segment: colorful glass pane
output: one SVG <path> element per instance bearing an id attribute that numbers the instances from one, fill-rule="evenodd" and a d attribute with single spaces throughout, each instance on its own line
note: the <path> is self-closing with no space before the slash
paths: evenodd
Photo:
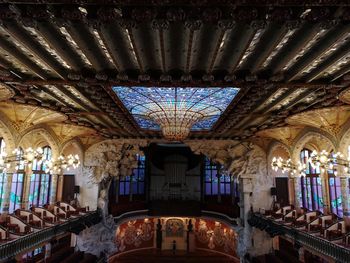
<path id="1" fill-rule="evenodd" d="M 340 178 L 332 176 L 329 179 L 329 184 L 330 198 L 331 208 L 332 212 L 336 214 L 341 217 L 343 216 L 342 202 L 341 193 L 341 185 Z"/>
<path id="2" fill-rule="evenodd" d="M 133 116 L 140 127 L 144 129 L 149 129 L 160 130 L 160 126 L 164 124 L 158 120 L 164 118 L 169 122 L 178 119 L 185 120 L 191 122 L 191 130 L 210 130 L 220 116 L 235 97 L 240 89 L 232 87 L 228 88 L 207 87 L 209 88 L 189 87 L 184 88 L 180 87 L 122 87 L 118 86 L 113 89 L 125 106 Z"/>
<path id="3" fill-rule="evenodd" d="M 38 162 L 34 161 L 32 171 L 33 169 L 33 174 L 30 181 L 30 186 L 29 201 L 32 205 L 41 206 L 48 203 L 49 199 L 50 191 L 51 175 L 45 171 L 46 167 L 45 160 L 50 160 L 52 152 L 50 146 L 45 146 L 43 149 L 43 161 Z"/>
<path id="4" fill-rule="evenodd" d="M 131 190 L 132 194 L 138 195 L 143 194 L 144 194 L 145 188 L 144 190 L 145 172 L 145 156 L 137 155 L 138 165 L 138 167 L 134 169 L 131 175 L 120 179 L 119 188 L 119 195 L 129 195 Z"/>
<path id="5" fill-rule="evenodd" d="M 221 195 L 230 195 L 231 193 L 231 178 L 230 176 L 225 174 L 221 174 L 220 179 L 220 184 L 219 181 L 218 174 L 222 167 L 221 165 L 217 165 L 214 163 L 209 160 L 211 159 L 206 158 L 204 168 L 205 166 L 205 194 L 208 195 L 217 195 L 219 190 Z"/>

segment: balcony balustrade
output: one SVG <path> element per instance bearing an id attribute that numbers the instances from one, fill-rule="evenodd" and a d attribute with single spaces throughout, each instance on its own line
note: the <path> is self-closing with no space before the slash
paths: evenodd
<path id="1" fill-rule="evenodd" d="M 261 230 L 265 231 L 270 234 L 271 237 L 278 236 L 284 236 L 293 240 L 295 244 L 301 247 L 309 248 L 311 251 L 315 251 L 326 256 L 333 258 L 337 262 L 345 263 L 349 262 L 350 256 L 350 249 L 331 242 L 327 240 L 314 235 L 312 235 L 304 231 L 298 230 L 292 227 L 284 225 L 281 223 L 268 218 L 261 214 L 257 213 L 252 213 L 248 221 L 250 225 Z"/>
<path id="2" fill-rule="evenodd" d="M 33 232 L 17 239 L 12 240 L 7 242 L 0 245 L 0 262 L 13 258 L 18 255 L 47 242 L 58 236 L 68 232 L 78 233 L 79 232 L 88 226 L 90 226 L 99 223 L 101 219 L 97 211 L 94 211 L 78 217 L 70 219 L 65 222 L 49 227 L 43 229 L 36 232 Z"/>

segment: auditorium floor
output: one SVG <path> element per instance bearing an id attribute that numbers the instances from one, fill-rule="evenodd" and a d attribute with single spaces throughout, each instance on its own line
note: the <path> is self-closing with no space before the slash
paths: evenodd
<path id="1" fill-rule="evenodd" d="M 107 262 L 112 263 L 152 263 L 161 262 L 170 263 L 174 262 L 195 263 L 199 262 L 202 263 L 238 263 L 239 261 L 221 254 L 211 252 L 207 251 L 198 250 L 194 252 L 187 253 L 184 251 L 176 251 L 175 255 L 169 250 L 158 251 L 154 249 L 147 249 L 123 254 L 119 256 L 114 256 Z"/>

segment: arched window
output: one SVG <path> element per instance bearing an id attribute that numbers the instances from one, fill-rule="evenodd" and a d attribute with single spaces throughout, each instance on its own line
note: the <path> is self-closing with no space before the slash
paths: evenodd
<path id="1" fill-rule="evenodd" d="M 32 168 L 33 173 L 30 180 L 30 184 L 29 203 L 36 206 L 43 206 L 49 202 L 50 190 L 51 174 L 46 172 L 45 160 L 50 160 L 52 152 L 50 146 L 44 146 L 43 149 L 43 160 L 40 162 L 34 161 Z"/>
<path id="2" fill-rule="evenodd" d="M 126 177 L 120 178 L 119 187 L 119 195 L 128 195 L 132 193 L 134 195 L 143 195 L 145 190 L 145 156 L 137 155 L 138 167 L 134 169 L 131 175 Z"/>
<path id="3" fill-rule="evenodd" d="M 302 198 L 302 203 L 304 207 L 310 210 L 318 210 L 323 211 L 323 202 L 322 191 L 321 178 L 319 177 L 320 171 L 319 167 L 314 168 L 308 161 L 308 159 L 311 155 L 312 152 L 308 149 L 303 149 L 300 154 L 301 163 L 305 164 L 306 166 L 305 176 L 301 176 Z"/>
<path id="4" fill-rule="evenodd" d="M 231 195 L 231 190 L 232 190 L 234 195 L 238 198 L 238 185 L 236 181 L 231 182 L 231 177 L 230 175 L 223 172 L 223 167 L 222 165 L 213 163 L 210 159 L 206 157 L 205 160 L 205 168 L 204 166 L 205 174 L 205 195 L 218 195 L 220 192 L 220 195 Z M 233 187 L 234 189 L 231 189 L 232 184 L 230 183 L 233 183 Z"/>
<path id="5" fill-rule="evenodd" d="M 22 200 L 23 188 L 25 173 L 25 169 L 24 164 L 21 160 L 23 156 L 24 153 L 22 149 L 20 148 L 16 156 L 17 162 L 16 173 L 13 174 L 12 179 L 11 191 L 10 195 L 10 199 L 9 212 L 11 213 L 20 208 L 21 200 Z"/>
<path id="6" fill-rule="evenodd" d="M 0 171 L 0 207 L 2 206 L 4 195 L 5 185 L 5 181 L 6 173 L 2 171 Z M 6 145 L 4 140 L 0 136 L 0 156 L 3 153 L 5 153 L 5 149 Z"/>

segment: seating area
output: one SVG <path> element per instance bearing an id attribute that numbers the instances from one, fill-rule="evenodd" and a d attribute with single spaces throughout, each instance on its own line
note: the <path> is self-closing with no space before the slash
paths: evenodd
<path id="1" fill-rule="evenodd" d="M 23 255 L 21 262 L 29 263 L 34 262 L 59 263 L 63 262 L 68 263 L 93 263 L 97 262 L 97 258 L 90 254 L 78 251 L 75 251 L 74 247 L 71 246 L 71 234 L 67 234 L 63 236 L 50 242 L 51 244 L 50 256 L 45 258 L 46 250 L 45 246 L 38 248 Z"/>
<path id="2" fill-rule="evenodd" d="M 274 211 L 266 211 L 265 214 L 266 217 L 284 225 L 297 230 L 306 232 L 310 234 L 327 240 L 340 245 L 348 247 L 350 246 L 350 226 L 343 219 L 332 213 L 328 214 L 325 214 L 319 211 L 310 211 L 304 208 L 296 209 L 290 205 L 278 209 Z"/>
<path id="3" fill-rule="evenodd" d="M 63 202 L 58 202 L 53 205 L 46 205 L 43 207 L 36 207 L 32 206 L 30 210 L 17 209 L 11 214 L 6 214 L 0 215 L 0 244 L 2 244 L 22 237 L 28 234 L 40 231 L 40 230 L 68 221 L 69 219 L 76 218 L 89 212 L 89 207 L 79 208 Z"/>

